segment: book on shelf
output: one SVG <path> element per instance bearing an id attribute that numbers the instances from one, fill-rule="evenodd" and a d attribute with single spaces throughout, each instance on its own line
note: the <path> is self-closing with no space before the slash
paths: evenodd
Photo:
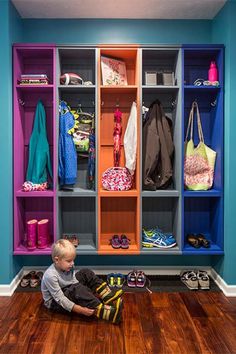
<path id="1" fill-rule="evenodd" d="M 35 78 L 48 79 L 47 74 L 21 74 L 21 79 L 30 78 Z"/>
<path id="2" fill-rule="evenodd" d="M 118 85 L 122 86 L 128 84 L 127 81 L 126 65 L 124 61 L 117 59 L 102 56 L 101 59 L 101 64 L 102 80 L 102 84 L 107 86 Z"/>

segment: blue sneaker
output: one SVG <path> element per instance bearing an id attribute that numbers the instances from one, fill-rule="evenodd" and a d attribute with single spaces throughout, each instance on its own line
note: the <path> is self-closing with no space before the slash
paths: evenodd
<path id="1" fill-rule="evenodd" d="M 172 234 L 165 234 L 158 229 L 154 229 L 148 230 L 143 229 L 143 235 L 142 233 L 143 239 L 142 243 L 143 247 L 147 247 L 152 248 L 152 247 L 163 248 L 170 248 L 175 246 L 176 245 L 176 241 Z"/>

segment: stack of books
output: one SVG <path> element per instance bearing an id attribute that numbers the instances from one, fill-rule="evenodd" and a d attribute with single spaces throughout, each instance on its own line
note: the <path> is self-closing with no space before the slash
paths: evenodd
<path id="1" fill-rule="evenodd" d="M 21 79 L 20 77 L 19 84 L 22 85 L 47 85 L 49 82 L 47 75 L 48 74 L 21 74 Z"/>

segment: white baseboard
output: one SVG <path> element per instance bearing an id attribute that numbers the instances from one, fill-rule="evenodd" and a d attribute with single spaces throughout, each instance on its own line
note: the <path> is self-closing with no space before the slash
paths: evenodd
<path id="1" fill-rule="evenodd" d="M 137 266 L 133 267 L 121 266 L 113 266 L 111 270 L 108 266 L 89 266 L 85 267 L 76 267 L 76 271 L 83 268 L 90 268 L 95 272 L 99 274 L 106 274 L 114 272 L 120 272 L 124 274 L 128 274 L 132 269 L 142 269 L 148 275 L 179 275 L 181 271 L 185 270 L 198 269 L 206 270 L 211 277 L 212 277 L 218 286 L 223 292 L 225 296 L 230 297 L 236 296 L 236 285 L 228 285 L 213 268 L 201 266 L 197 267 L 175 266 L 177 267 L 167 266 L 156 266 L 158 267 L 150 266 Z M 31 270 L 40 271 L 45 271 L 46 267 L 23 267 L 15 277 L 10 284 L 0 285 L 0 296 L 12 296 L 19 283 L 22 276 Z"/>
<path id="2" fill-rule="evenodd" d="M 0 296 L 12 296 L 20 281 L 20 280 L 23 275 L 23 267 L 11 282 L 10 284 L 0 285 Z"/>
<path id="3" fill-rule="evenodd" d="M 223 292 L 226 297 L 236 297 L 236 285 L 228 285 L 218 273 L 212 268 L 211 271 L 211 275 L 215 282 L 218 286 Z"/>

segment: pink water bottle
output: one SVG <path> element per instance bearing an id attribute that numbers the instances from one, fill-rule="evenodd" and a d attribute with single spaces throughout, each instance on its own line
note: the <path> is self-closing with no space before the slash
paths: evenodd
<path id="1" fill-rule="evenodd" d="M 208 73 L 208 80 L 211 82 L 218 81 L 218 72 L 216 64 L 213 60 L 210 65 L 210 67 Z"/>

